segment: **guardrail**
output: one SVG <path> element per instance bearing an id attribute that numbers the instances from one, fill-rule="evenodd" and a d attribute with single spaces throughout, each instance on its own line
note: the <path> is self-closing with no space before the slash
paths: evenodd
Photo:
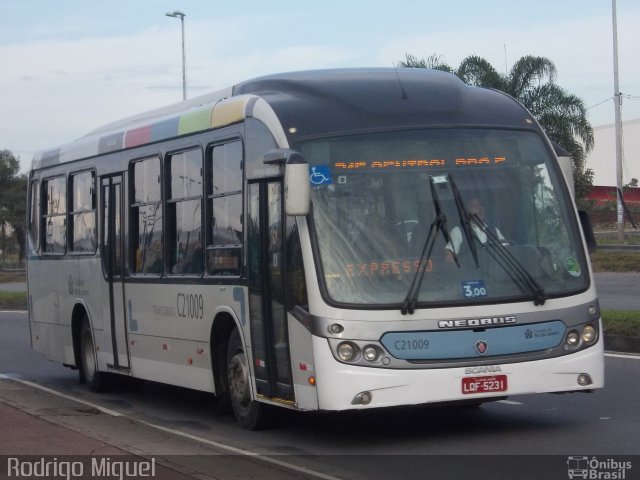
<path id="1" fill-rule="evenodd" d="M 596 250 L 619 251 L 640 251 L 640 245 L 626 245 L 606 244 L 598 244 Z"/>

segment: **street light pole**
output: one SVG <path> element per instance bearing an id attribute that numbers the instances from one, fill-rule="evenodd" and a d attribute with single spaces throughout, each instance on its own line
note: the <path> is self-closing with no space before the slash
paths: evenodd
<path id="1" fill-rule="evenodd" d="M 617 29 L 617 23 L 616 0 L 612 0 L 613 47 L 614 84 L 615 128 L 616 161 L 617 205 L 617 225 L 618 239 L 623 241 L 625 236 L 624 227 L 623 197 L 622 152 L 621 112 L 621 104 L 622 98 L 619 89 L 618 56 Z"/>
<path id="2" fill-rule="evenodd" d="M 187 99 L 186 78 L 186 64 L 185 41 L 184 18 L 186 16 L 185 13 L 176 10 L 172 12 L 167 12 L 165 15 L 169 17 L 179 18 L 181 22 L 182 48 L 182 72 L 183 94 L 183 101 Z"/>

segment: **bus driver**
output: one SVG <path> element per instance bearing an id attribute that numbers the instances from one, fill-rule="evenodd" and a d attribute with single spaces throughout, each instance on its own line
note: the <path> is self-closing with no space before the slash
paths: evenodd
<path id="1" fill-rule="evenodd" d="M 469 202 L 467 208 L 471 218 L 470 223 L 471 230 L 474 236 L 480 243 L 484 245 L 488 239 L 480 224 L 475 220 L 476 218 L 481 222 L 486 225 L 485 218 L 486 218 L 484 206 L 480 198 L 473 196 Z M 459 226 L 455 226 L 450 232 L 450 240 L 445 247 L 446 251 L 446 261 L 451 262 L 454 260 L 454 252 L 456 256 L 459 254 L 463 239 L 463 235 Z M 496 227 L 492 227 L 488 226 L 489 230 L 493 231 L 496 237 L 501 240 L 505 239 L 501 231 Z"/>

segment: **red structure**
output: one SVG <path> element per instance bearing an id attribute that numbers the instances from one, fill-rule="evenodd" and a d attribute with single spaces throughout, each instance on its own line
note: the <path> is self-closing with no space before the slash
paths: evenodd
<path id="1" fill-rule="evenodd" d="M 596 201 L 599 205 L 609 201 L 616 202 L 616 186 L 593 186 L 587 198 Z M 640 205 L 640 188 L 626 188 L 623 190 L 624 194 L 624 201 L 628 206 L 635 205 Z"/>

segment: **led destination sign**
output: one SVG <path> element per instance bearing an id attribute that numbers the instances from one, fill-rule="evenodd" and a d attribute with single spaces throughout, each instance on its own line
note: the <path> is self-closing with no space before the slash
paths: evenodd
<path id="1" fill-rule="evenodd" d="M 374 169 L 379 170 L 425 168 L 434 167 L 444 167 L 452 165 L 457 167 L 464 166 L 480 166 L 499 165 L 504 164 L 508 159 L 504 156 L 496 156 L 492 157 L 486 156 L 480 156 L 478 157 L 458 157 L 454 159 L 418 159 L 396 160 L 392 159 L 386 160 L 357 161 L 343 162 L 335 162 L 332 167 L 336 170 L 345 170 Z"/>

